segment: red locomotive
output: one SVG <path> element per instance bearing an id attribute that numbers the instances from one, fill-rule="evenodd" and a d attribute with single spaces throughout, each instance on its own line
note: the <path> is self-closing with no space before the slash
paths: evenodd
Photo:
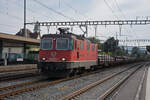
<path id="1" fill-rule="evenodd" d="M 90 41 L 83 36 L 76 35 L 69 32 L 65 29 L 61 28 L 59 28 L 60 33 L 58 34 L 51 34 L 43 35 L 41 41 L 39 56 L 38 68 L 42 71 L 41 72 L 52 76 L 57 75 L 57 76 L 61 76 L 65 74 L 78 72 L 85 69 L 89 69 L 94 66 L 98 64 L 97 44 L 94 43 Z"/>

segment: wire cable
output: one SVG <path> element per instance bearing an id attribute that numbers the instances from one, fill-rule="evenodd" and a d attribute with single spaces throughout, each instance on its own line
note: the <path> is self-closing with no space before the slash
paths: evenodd
<path id="1" fill-rule="evenodd" d="M 47 19 L 51 18 L 49 19 L 54 20 L 51 16 L 47 16 L 47 15 L 40 12 L 40 15 L 39 12 L 32 9 L 28 7 L 27 6 L 27 10 L 32 13 L 34 13 L 37 17 L 37 14 L 40 18 L 40 16 L 43 17 L 47 18 Z M 17 3 L 19 1 L 14 2 L 12 1 L 13 4 L 18 6 L 19 8 L 23 8 L 23 6 Z M 48 12 L 48 14 L 49 14 L 49 13 Z M 42 15 L 44 16 L 41 16 Z"/>
<path id="2" fill-rule="evenodd" d="M 77 13 L 83 17 L 83 18 L 87 18 L 84 20 L 88 20 L 88 16 L 83 15 L 80 11 L 75 8 L 70 4 L 65 1 L 62 2 L 67 6 L 67 7 L 71 9 L 77 14 Z"/>
<path id="3" fill-rule="evenodd" d="M 2 26 L 4 26 L 14 28 L 18 28 L 19 26 L 18 27 L 13 25 L 4 24 L 0 24 Z"/>
<path id="4" fill-rule="evenodd" d="M 106 0 L 104 0 L 104 2 L 106 5 L 110 10 L 116 19 L 119 20 L 119 18 L 115 13 L 115 12 L 111 7 Z"/>
<path id="5" fill-rule="evenodd" d="M 37 0 L 32 0 L 35 2 L 40 5 L 44 7 L 57 14 L 65 18 L 71 20 L 75 20 L 73 18 L 69 17 L 58 11 L 57 11 L 50 7 L 41 2 Z"/>
<path id="6" fill-rule="evenodd" d="M 123 17 L 125 20 L 126 18 L 126 17 L 122 10 L 121 9 L 117 1 L 118 0 L 114 0 L 115 3 L 119 11 Z"/>

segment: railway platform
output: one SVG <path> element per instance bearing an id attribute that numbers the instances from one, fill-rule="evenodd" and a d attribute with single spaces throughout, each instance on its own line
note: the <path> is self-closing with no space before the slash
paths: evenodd
<path id="1" fill-rule="evenodd" d="M 16 71 L 27 70 L 36 69 L 36 64 L 19 64 L 17 65 L 10 65 L 4 66 L 0 66 L 0 73 L 3 72 L 9 72 Z"/>
<path id="2" fill-rule="evenodd" d="M 147 79 L 146 88 L 146 93 L 145 100 L 150 100 L 150 66 L 148 69 Z"/>
<path id="3" fill-rule="evenodd" d="M 131 76 L 122 84 L 109 95 L 106 99 L 107 100 L 111 100 L 109 99 L 114 100 L 150 100 L 150 94 L 149 96 L 150 92 L 150 68 L 149 63 L 148 65 L 141 67 L 141 69 L 136 72 Z"/>

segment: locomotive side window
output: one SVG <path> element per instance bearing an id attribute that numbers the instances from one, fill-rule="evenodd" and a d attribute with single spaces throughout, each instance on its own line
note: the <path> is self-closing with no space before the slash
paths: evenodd
<path id="1" fill-rule="evenodd" d="M 77 50 L 77 40 L 75 40 L 75 50 Z"/>
<path id="2" fill-rule="evenodd" d="M 52 47 L 52 39 L 41 39 L 40 48 L 45 50 L 49 50 L 52 49 L 53 45 Z"/>
<path id="3" fill-rule="evenodd" d="M 87 43 L 87 48 L 88 52 L 90 48 L 90 43 L 88 41 Z"/>
<path id="4" fill-rule="evenodd" d="M 84 48 L 84 44 L 81 40 L 80 45 L 80 49 L 83 50 Z"/>
<path id="5" fill-rule="evenodd" d="M 56 49 L 59 50 L 68 50 L 69 48 L 69 40 L 64 38 L 58 38 L 56 41 Z"/>
<path id="6" fill-rule="evenodd" d="M 73 40 L 70 39 L 69 42 L 69 50 L 73 50 Z"/>
<path id="7" fill-rule="evenodd" d="M 92 51 L 96 50 L 95 49 L 95 45 L 93 43 L 92 47 Z"/>

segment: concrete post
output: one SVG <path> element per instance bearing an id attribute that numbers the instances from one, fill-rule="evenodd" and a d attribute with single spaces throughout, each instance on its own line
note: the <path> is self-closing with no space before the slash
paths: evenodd
<path id="1" fill-rule="evenodd" d="M 3 42 L 4 41 L 0 40 L 0 59 L 2 59 L 2 55 L 3 47 Z"/>
<path id="2" fill-rule="evenodd" d="M 26 57 L 26 52 L 27 46 L 26 48 L 26 43 L 24 43 L 23 53 L 24 55 L 24 60 Z"/>

